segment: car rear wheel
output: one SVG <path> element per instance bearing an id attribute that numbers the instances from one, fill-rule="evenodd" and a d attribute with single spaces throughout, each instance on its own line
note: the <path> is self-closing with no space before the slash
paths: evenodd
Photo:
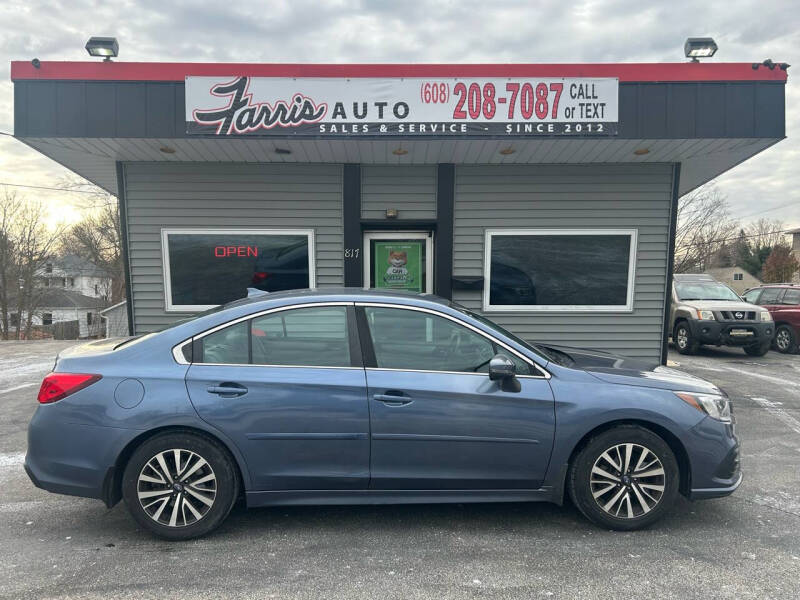
<path id="1" fill-rule="evenodd" d="M 680 354 L 691 355 L 696 353 L 699 345 L 694 339 L 687 321 L 681 321 L 676 324 L 673 334 L 673 340 L 677 349 Z"/>
<path id="2" fill-rule="evenodd" d="M 775 349 L 779 352 L 788 354 L 793 353 L 797 350 L 797 342 L 795 334 L 791 327 L 788 325 L 780 325 L 777 329 L 774 341 Z"/>
<path id="3" fill-rule="evenodd" d="M 619 530 L 633 530 L 645 527 L 662 518 L 673 504 L 679 488 L 679 469 L 673 453 L 664 440 L 651 431 L 639 426 L 627 425 L 607 430 L 592 438 L 575 457 L 571 465 L 568 480 L 568 488 L 574 504 L 590 520 L 603 527 Z"/>
<path id="4" fill-rule="evenodd" d="M 237 497 L 238 483 L 235 466 L 227 452 L 216 443 L 202 436 L 185 432 L 175 432 L 156 436 L 148 440 L 135 450 L 124 471 L 122 485 L 123 496 L 129 511 L 138 523 L 159 537 L 171 540 L 186 540 L 206 534 L 219 526 L 229 513 Z"/>
<path id="5" fill-rule="evenodd" d="M 744 347 L 745 353 L 750 356 L 755 356 L 759 357 L 767 354 L 771 346 L 771 342 L 767 342 L 765 343 L 755 344 Z"/>

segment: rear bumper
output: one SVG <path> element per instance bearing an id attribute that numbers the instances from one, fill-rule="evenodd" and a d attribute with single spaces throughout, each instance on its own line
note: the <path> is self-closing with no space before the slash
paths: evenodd
<path id="1" fill-rule="evenodd" d="M 134 430 L 109 427 L 64 423 L 57 419 L 50 407 L 39 407 L 28 428 L 28 449 L 24 464 L 25 471 L 35 486 L 50 492 L 104 500 L 108 503 L 109 478 L 113 476 L 113 468 L 120 451 L 138 432 Z"/>
<path id="2" fill-rule="evenodd" d="M 745 322 L 741 323 L 733 322 L 705 321 L 692 320 L 688 321 L 692 336 L 701 344 L 715 345 L 742 346 L 767 343 L 772 340 L 775 332 L 774 322 Z M 734 331 L 745 331 L 750 335 L 736 335 Z"/>

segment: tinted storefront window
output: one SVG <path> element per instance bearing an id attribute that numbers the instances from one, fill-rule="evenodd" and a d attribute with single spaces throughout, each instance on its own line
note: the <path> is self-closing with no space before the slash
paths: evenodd
<path id="1" fill-rule="evenodd" d="M 485 296 L 486 308 L 514 310 L 629 310 L 632 296 L 632 259 L 635 255 L 635 231 L 604 232 L 593 230 L 584 232 L 490 232 L 487 236 L 489 251 L 488 292 Z"/>
<path id="2" fill-rule="evenodd" d="M 162 242 L 165 249 L 165 285 L 169 309 L 197 310 L 221 304 L 247 296 L 247 288 L 251 287 L 270 292 L 310 287 L 313 283 L 310 276 L 311 234 L 306 232 L 286 232 L 230 231 L 196 232 L 173 230 L 164 230 Z"/>

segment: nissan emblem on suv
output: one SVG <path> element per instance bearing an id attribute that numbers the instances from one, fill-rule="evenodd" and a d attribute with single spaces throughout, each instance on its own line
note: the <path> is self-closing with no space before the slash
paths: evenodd
<path id="1" fill-rule="evenodd" d="M 737 320 L 742 320 L 744 317 L 744 313 L 742 312 L 736 312 L 735 315 L 734 315 Z"/>

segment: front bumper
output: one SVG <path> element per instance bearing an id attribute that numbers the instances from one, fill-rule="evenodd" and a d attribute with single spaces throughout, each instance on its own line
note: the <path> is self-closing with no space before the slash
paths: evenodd
<path id="1" fill-rule="evenodd" d="M 691 429 L 692 437 L 689 451 L 692 458 L 691 483 L 688 495 L 689 499 L 696 500 L 724 497 L 731 494 L 739 487 L 743 478 L 740 462 L 740 447 L 738 438 L 734 432 L 734 425 L 722 423 L 706 416 L 701 422 Z"/>
<path id="2" fill-rule="evenodd" d="M 740 471 L 732 484 L 724 487 L 714 488 L 692 488 L 689 496 L 691 500 L 698 500 L 724 497 L 732 494 L 741 484 L 743 479 L 743 475 Z"/>
<path id="3" fill-rule="evenodd" d="M 692 320 L 688 321 L 692 336 L 701 344 L 735 346 L 746 346 L 758 344 L 763 344 L 772 340 L 775 332 L 774 322 L 745 322 Z M 736 332 L 747 332 L 743 335 Z"/>

